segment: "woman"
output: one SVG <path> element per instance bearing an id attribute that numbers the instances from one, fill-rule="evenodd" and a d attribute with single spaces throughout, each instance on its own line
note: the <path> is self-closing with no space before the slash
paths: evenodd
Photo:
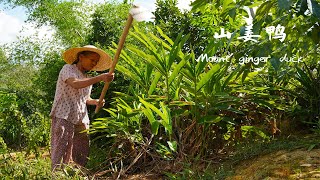
<path id="1" fill-rule="evenodd" d="M 90 77 L 85 73 L 92 70 L 97 71 L 102 71 L 110 68 L 112 61 L 108 54 L 102 50 L 88 44 L 87 46 L 69 49 L 63 53 L 63 58 L 67 64 L 63 66 L 59 74 L 54 101 L 50 116 L 52 120 L 51 131 L 51 149 L 52 171 L 62 164 L 66 164 L 72 162 L 72 161 L 82 166 L 85 166 L 89 153 L 89 138 L 87 133 L 81 132 L 89 128 L 89 119 L 86 105 L 98 105 L 99 101 L 98 99 L 91 99 L 90 95 L 91 93 L 92 85 L 101 81 L 110 82 L 114 79 L 114 74 L 104 73 L 94 77 Z"/>

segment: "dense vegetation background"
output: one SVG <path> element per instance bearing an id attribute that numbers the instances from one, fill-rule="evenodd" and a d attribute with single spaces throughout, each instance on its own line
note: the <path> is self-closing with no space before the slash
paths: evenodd
<path id="1" fill-rule="evenodd" d="M 178 173 L 189 176 L 187 169 L 193 164 L 209 164 L 232 152 L 238 144 L 258 142 L 267 144 L 274 136 L 285 136 L 297 131 L 301 133 L 319 133 L 320 124 L 319 113 L 320 100 L 319 67 L 320 9 L 319 0 L 271 0 L 265 1 L 239 0 L 195 0 L 190 11 L 179 11 L 176 0 L 157 0 L 154 22 L 135 22 L 128 37 L 117 68 L 116 77 L 108 92 L 106 109 L 94 115 L 94 107 L 90 107 L 91 125 L 92 153 L 88 168 L 100 176 L 122 176 L 147 170 L 171 177 Z M 113 56 L 132 1 L 112 2 L 96 5 L 81 0 L 71 1 L 48 0 L 44 1 L 18 0 L 2 0 L 10 6 L 25 6 L 28 10 L 29 20 L 39 26 L 50 25 L 56 30 L 51 42 L 44 42 L 36 37 L 29 37 L 1 47 L 0 52 L 0 152 L 4 165 L 0 165 L 0 175 L 21 177 L 50 176 L 49 169 L 35 175 L 21 167 L 21 173 L 14 174 L 4 167 L 10 167 L 8 158 L 4 155 L 16 150 L 39 154 L 41 148 L 49 149 L 49 140 L 50 120 L 48 116 L 54 96 L 56 80 L 60 69 L 64 63 L 61 57 L 61 52 L 70 47 L 92 44 L 104 49 Z M 260 35 L 259 39 L 245 41 L 239 37 L 248 35 L 248 17 L 252 19 L 251 35 Z M 228 57 L 228 61 L 201 61 L 201 55 L 212 57 Z M 104 84 L 99 84 L 94 87 L 92 98 L 98 98 Z M 216 33 L 221 34 L 221 28 L 230 33 L 230 37 L 216 38 Z M 271 26 L 277 27 L 279 25 L 284 27 L 284 33 L 279 28 L 269 35 L 267 29 Z M 268 57 L 267 61 L 257 63 L 255 57 Z M 287 34 L 283 41 L 274 37 L 282 33 Z M 251 61 L 241 63 L 241 58 L 252 57 Z"/>

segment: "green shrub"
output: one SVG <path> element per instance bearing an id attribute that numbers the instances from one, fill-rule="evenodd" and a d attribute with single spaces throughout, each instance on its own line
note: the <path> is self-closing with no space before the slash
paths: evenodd
<path id="1" fill-rule="evenodd" d="M 49 141 L 49 132 L 50 122 L 48 118 L 40 113 L 33 110 L 31 106 L 26 105 L 26 101 L 31 101 L 36 102 L 35 99 L 24 99 L 18 97 L 17 93 L 11 93 L 0 91 L 0 101 L 2 102 L 0 106 L 0 136 L 3 140 L 6 145 L 11 148 L 22 148 L 27 147 L 27 151 L 36 151 L 38 146 L 46 146 Z"/>

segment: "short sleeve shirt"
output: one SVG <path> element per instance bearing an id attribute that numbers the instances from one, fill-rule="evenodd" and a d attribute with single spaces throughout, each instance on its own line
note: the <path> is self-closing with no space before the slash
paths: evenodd
<path id="1" fill-rule="evenodd" d="M 76 89 L 67 84 L 66 81 L 69 78 L 73 78 L 80 79 L 87 78 L 87 75 L 83 74 L 77 67 L 76 64 L 71 65 L 69 64 L 64 65 L 59 74 L 58 80 L 57 82 L 55 96 L 53 104 L 51 111 L 50 116 L 58 118 L 65 119 L 74 124 L 79 124 L 83 123 L 85 124 L 89 124 L 89 120 L 87 108 L 86 103 L 87 99 L 90 97 L 92 86 L 89 86 L 84 88 Z"/>

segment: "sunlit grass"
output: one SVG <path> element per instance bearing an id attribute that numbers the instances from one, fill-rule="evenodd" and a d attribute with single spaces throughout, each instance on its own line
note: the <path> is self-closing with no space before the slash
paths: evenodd
<path id="1" fill-rule="evenodd" d="M 78 168 L 74 166 L 70 165 L 66 166 L 61 170 L 59 170 L 54 173 L 51 172 L 51 163 L 49 153 L 46 151 L 41 151 L 38 156 L 33 154 L 29 155 L 24 152 L 13 152 L 0 154 L 0 177 L 4 179 L 53 179 L 51 178 L 58 179 L 85 179 L 86 175 Z"/>

